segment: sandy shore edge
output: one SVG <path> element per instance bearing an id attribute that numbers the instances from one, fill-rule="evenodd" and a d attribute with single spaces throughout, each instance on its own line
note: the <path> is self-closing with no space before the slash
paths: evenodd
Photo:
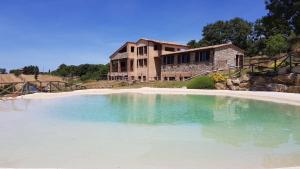
<path id="1" fill-rule="evenodd" d="M 195 89 L 173 88 L 139 88 L 137 89 L 95 89 L 79 90 L 70 92 L 52 93 L 38 93 L 27 95 L 17 97 L 17 99 L 52 99 L 57 98 L 74 96 L 83 95 L 101 95 L 114 94 L 127 93 L 150 94 L 166 94 L 171 95 L 169 94 L 180 95 L 201 95 L 216 96 L 235 97 L 240 98 L 260 100 L 273 102 L 287 104 L 300 106 L 300 94 L 290 93 L 257 91 L 242 91 L 220 90 L 209 90 Z"/>

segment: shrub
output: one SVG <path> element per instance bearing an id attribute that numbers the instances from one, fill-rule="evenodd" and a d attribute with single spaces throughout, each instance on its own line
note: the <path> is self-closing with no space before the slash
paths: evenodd
<path id="1" fill-rule="evenodd" d="M 207 76 L 201 76 L 203 77 L 198 77 L 193 79 L 187 84 L 187 88 L 190 89 L 213 89 L 215 88 L 214 81 L 211 77 Z"/>
<path id="2" fill-rule="evenodd" d="M 212 78 L 214 82 L 224 82 L 226 79 L 224 75 L 220 73 L 213 73 L 215 74 L 211 75 L 211 79 Z"/>

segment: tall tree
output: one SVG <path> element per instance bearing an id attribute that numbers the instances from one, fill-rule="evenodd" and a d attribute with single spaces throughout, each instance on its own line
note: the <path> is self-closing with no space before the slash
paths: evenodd
<path id="1" fill-rule="evenodd" d="M 195 40 L 192 40 L 190 41 L 186 44 L 192 48 L 196 48 L 199 47 L 199 43 Z"/>
<path id="2" fill-rule="evenodd" d="M 18 69 L 13 69 L 8 72 L 17 76 L 21 75 L 22 74 L 22 70 Z"/>
<path id="3" fill-rule="evenodd" d="M 38 66 L 35 66 L 31 65 L 29 66 L 25 66 L 23 69 L 23 74 L 30 75 L 35 75 L 39 74 L 39 70 Z"/>
<path id="4" fill-rule="evenodd" d="M 275 56 L 277 54 L 281 53 L 286 52 L 288 48 L 288 44 L 287 40 L 284 35 L 280 34 L 278 34 L 273 36 L 272 36 L 268 39 L 266 41 L 266 46 L 265 50 L 268 55 L 271 56 Z"/>
<path id="5" fill-rule="evenodd" d="M 266 8 L 269 12 L 267 16 L 263 18 L 265 18 L 265 25 L 273 26 L 273 28 L 277 27 L 283 27 L 285 28 L 281 31 L 285 31 L 286 27 L 288 27 L 290 31 L 296 33 L 298 36 L 300 33 L 300 1 L 298 0 L 266 0 Z M 283 33 L 285 32 L 281 32 L 279 33 Z"/>
<path id="6" fill-rule="evenodd" d="M 6 69 L 2 68 L 0 68 L 0 74 L 6 74 Z"/>
<path id="7" fill-rule="evenodd" d="M 206 25 L 203 29 L 203 34 L 202 32 L 203 39 L 200 41 L 205 41 L 209 44 L 207 45 L 212 45 L 224 43 L 228 42 L 227 26 L 226 22 L 222 21 L 221 21 L 214 22 L 216 23 Z"/>
<path id="8" fill-rule="evenodd" d="M 65 76 L 71 77 L 75 76 L 80 77 L 80 79 L 84 81 L 87 80 L 99 80 L 100 78 L 100 76 L 106 76 L 108 72 L 108 63 L 107 65 L 99 64 L 100 65 L 94 64 L 84 64 L 77 66 L 73 65 L 69 65 L 61 64 L 58 68 L 58 69 L 52 72 L 55 75 L 62 76 L 67 77 Z"/>
<path id="9" fill-rule="evenodd" d="M 240 18 L 235 18 L 228 21 L 218 21 L 212 24 L 206 25 L 203 29 L 203 38 L 200 42 L 204 43 L 202 44 L 213 45 L 220 44 L 224 43 L 231 42 L 241 48 L 245 49 L 248 47 L 249 43 L 249 38 L 251 34 L 252 28 L 252 24 L 249 22 Z"/>

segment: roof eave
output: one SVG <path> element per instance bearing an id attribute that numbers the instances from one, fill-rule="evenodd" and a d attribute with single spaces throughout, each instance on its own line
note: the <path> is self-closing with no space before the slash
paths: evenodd
<path id="1" fill-rule="evenodd" d="M 119 48 L 111 55 L 109 57 L 110 59 L 118 52 L 124 47 L 128 45 L 129 44 L 135 44 L 137 43 L 126 41 L 128 42 L 126 42 Z"/>
<path id="2" fill-rule="evenodd" d="M 178 44 L 175 43 L 161 42 L 149 39 L 141 38 L 135 43 L 137 43 L 141 41 L 141 40 L 153 42 L 153 43 L 166 44 L 176 46 L 189 47 L 188 45 Z"/>

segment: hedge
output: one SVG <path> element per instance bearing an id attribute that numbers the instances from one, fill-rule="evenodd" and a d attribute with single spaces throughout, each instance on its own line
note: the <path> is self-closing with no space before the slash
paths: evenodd
<path id="1" fill-rule="evenodd" d="M 214 89 L 215 87 L 214 81 L 211 77 L 207 76 L 201 76 L 203 77 L 198 77 L 193 79 L 187 84 L 187 88 L 190 89 Z"/>

